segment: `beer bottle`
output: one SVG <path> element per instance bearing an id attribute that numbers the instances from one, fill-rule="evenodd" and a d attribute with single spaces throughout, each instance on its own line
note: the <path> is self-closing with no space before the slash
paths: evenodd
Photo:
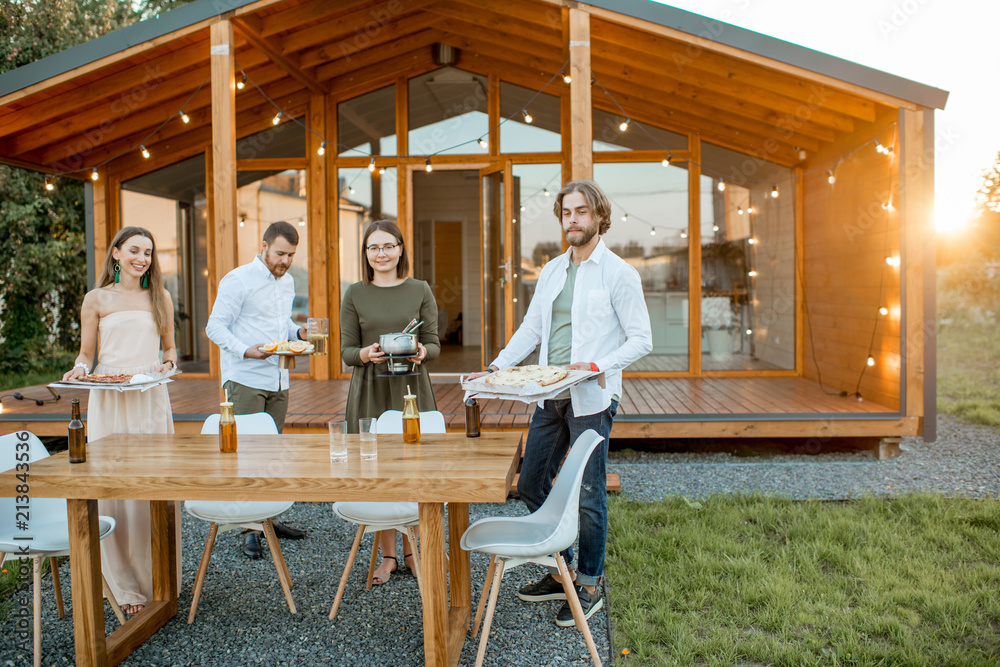
<path id="1" fill-rule="evenodd" d="M 86 446 L 84 426 L 81 418 L 80 399 L 72 398 L 71 415 L 71 420 L 68 427 L 69 459 L 70 463 L 81 463 L 86 461 Z"/>
<path id="2" fill-rule="evenodd" d="M 480 411 L 478 403 L 474 398 L 470 398 L 465 404 L 466 414 L 466 437 L 480 437 Z"/>

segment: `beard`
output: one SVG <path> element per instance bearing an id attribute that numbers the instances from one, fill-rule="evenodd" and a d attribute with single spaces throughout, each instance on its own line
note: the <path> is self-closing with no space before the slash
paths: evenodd
<path id="1" fill-rule="evenodd" d="M 581 247 L 588 244 L 598 232 L 598 226 L 596 223 L 592 226 L 588 227 L 573 227 L 564 232 L 568 245 L 575 247 Z M 569 232 L 578 230 L 581 234 L 570 236 Z"/>
<path id="2" fill-rule="evenodd" d="M 283 264 L 273 261 L 270 255 L 270 251 L 269 250 L 262 255 L 262 261 L 272 274 L 277 278 L 282 277 L 287 271 L 289 267 Z"/>

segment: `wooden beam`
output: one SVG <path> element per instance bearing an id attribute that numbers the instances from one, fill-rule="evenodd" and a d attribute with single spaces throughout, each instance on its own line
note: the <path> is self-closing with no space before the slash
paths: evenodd
<path id="1" fill-rule="evenodd" d="M 401 38 L 392 43 L 354 53 L 350 58 L 338 59 L 317 67 L 317 77 L 322 81 L 327 82 L 331 79 L 336 79 L 349 76 L 353 73 L 367 68 L 386 69 L 384 73 L 390 75 L 399 73 L 393 71 L 383 63 L 391 63 L 396 59 L 418 51 L 426 51 L 426 55 L 430 57 L 430 45 L 443 39 L 446 35 L 442 30 L 428 29 Z"/>
<path id="2" fill-rule="evenodd" d="M 339 314 L 330 312 L 328 299 L 329 289 L 327 263 L 333 255 L 327 234 L 327 203 L 329 199 L 327 191 L 327 166 L 337 153 L 336 142 L 332 141 L 324 147 L 324 156 L 318 154 L 326 129 L 325 95 L 311 95 L 306 125 L 314 131 L 306 133 L 306 156 L 309 163 L 307 192 L 308 216 L 308 243 L 307 254 L 309 266 L 309 312 L 315 317 L 326 317 L 336 325 L 339 320 Z M 328 380 L 330 376 L 329 345 L 327 357 L 313 356 L 310 365 L 310 377 L 315 380 Z"/>
<path id="3" fill-rule="evenodd" d="M 237 266 L 236 237 L 237 204 L 236 183 L 236 135 L 235 66 L 232 48 L 234 35 L 231 21 L 222 20 L 212 25 L 211 31 L 212 107 L 212 171 L 214 199 L 208 224 L 215 230 L 216 280 L 220 279 Z"/>
<path id="4" fill-rule="evenodd" d="M 570 180 L 590 179 L 593 174 L 593 122 L 591 84 L 590 15 L 581 9 L 571 8 L 569 12 L 569 41 L 571 82 L 570 87 L 570 103 L 572 123 L 570 171 Z"/>
<path id="5" fill-rule="evenodd" d="M 262 37 L 252 23 L 259 23 L 252 20 L 252 17 L 230 19 L 232 25 L 241 32 L 248 41 L 265 54 L 276 64 L 284 70 L 291 76 L 302 83 L 311 93 L 324 95 L 328 94 L 328 90 L 322 85 L 309 73 L 301 69 L 296 58 L 283 53 L 280 45 L 273 43 L 270 39 Z"/>
<path id="6" fill-rule="evenodd" d="M 94 246 L 94 268 L 93 285 L 97 286 L 97 280 L 103 271 L 104 261 L 108 251 L 108 232 L 109 226 L 107 201 L 108 195 L 108 180 L 106 176 L 93 183 L 93 238 L 88 240 Z"/>
<path id="7" fill-rule="evenodd" d="M 541 27 L 536 24 L 515 18 L 503 12 L 503 4 L 496 3 L 492 6 L 501 10 L 493 11 L 481 8 L 471 12 L 468 7 L 456 2 L 437 2 L 427 7 L 427 12 L 445 18 L 460 21 L 474 27 L 470 34 L 485 38 L 497 32 L 502 32 L 516 35 L 520 38 L 530 42 L 562 48 L 564 41 L 560 23 Z"/>
<path id="8" fill-rule="evenodd" d="M 244 171 L 278 171 L 307 169 L 310 162 L 308 153 L 306 157 L 298 158 L 266 158 L 238 159 L 236 162 L 236 168 L 237 172 Z M 311 125 L 308 126 L 318 132 L 320 131 Z M 311 134 L 307 134 L 307 138 L 311 136 Z M 319 145 L 317 141 L 317 151 Z"/>

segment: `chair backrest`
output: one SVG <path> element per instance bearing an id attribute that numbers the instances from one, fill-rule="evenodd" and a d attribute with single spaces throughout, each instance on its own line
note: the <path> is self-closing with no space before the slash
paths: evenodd
<path id="1" fill-rule="evenodd" d="M 26 461 L 18 459 L 18 454 L 25 451 L 22 447 L 19 451 L 18 444 L 26 443 L 28 455 L 27 463 L 48 457 L 49 453 L 40 440 L 32 433 L 28 431 L 17 431 L 0 437 L 0 471 L 10 470 L 16 467 L 17 463 L 22 463 Z"/>
<path id="2" fill-rule="evenodd" d="M 278 434 L 277 427 L 271 415 L 265 412 L 242 415 L 236 415 L 237 432 L 247 434 L 258 434 L 265 435 Z M 219 429 L 220 414 L 216 413 L 209 416 L 204 422 L 201 433 L 206 434 L 218 433 Z"/>
<path id="3" fill-rule="evenodd" d="M 554 535 L 549 538 L 560 544 L 552 548 L 550 552 L 560 551 L 570 546 L 576 537 L 579 520 L 579 501 L 580 489 L 585 468 L 593 452 L 605 438 L 589 428 L 579 436 L 566 457 L 550 492 L 543 504 L 532 516 L 536 519 L 557 527 Z"/>
<path id="4" fill-rule="evenodd" d="M 381 434 L 398 434 L 403 432 L 402 423 L 402 412 L 398 410 L 387 410 L 380 415 L 377 421 L 377 431 Z M 420 411 L 420 429 L 422 433 L 446 433 L 445 419 L 441 411 Z"/>

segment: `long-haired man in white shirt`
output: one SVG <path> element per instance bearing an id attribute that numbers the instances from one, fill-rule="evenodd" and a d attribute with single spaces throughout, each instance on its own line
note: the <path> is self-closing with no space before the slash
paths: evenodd
<path id="1" fill-rule="evenodd" d="M 273 418 L 280 433 L 283 429 L 288 404 L 289 384 L 288 370 L 278 368 L 277 357 L 264 351 L 262 346 L 273 340 L 304 339 L 307 333 L 305 325 L 299 326 L 291 319 L 292 305 L 295 293 L 294 280 L 288 271 L 296 251 L 299 238 L 296 228 L 287 222 L 280 221 L 270 224 L 263 236 L 260 253 L 252 261 L 229 272 L 222 280 L 206 328 L 207 337 L 219 346 L 222 382 L 234 406 L 234 414 L 266 412 Z M 261 558 L 260 532 L 248 531 L 242 551 L 252 558 Z M 276 536 L 284 538 L 299 539 L 305 536 L 305 532 L 274 521 Z"/>
<path id="2" fill-rule="evenodd" d="M 595 380 L 588 380 L 537 406 L 531 420 L 517 491 L 532 513 L 545 501 L 566 452 L 584 430 L 593 429 L 605 438 L 588 461 L 581 488 L 579 558 L 575 571 L 576 591 L 587 619 L 604 605 L 597 587 L 603 574 L 607 529 L 606 462 L 610 432 L 622 390 L 621 370 L 652 351 L 651 328 L 638 271 L 608 250 L 601 238 L 610 228 L 611 203 L 595 181 L 583 180 L 569 183 L 557 194 L 554 209 L 570 249 L 543 266 L 525 318 L 507 345 L 484 372 L 490 372 L 516 365 L 539 345 L 539 364 L 604 372 L 606 380 L 604 388 Z M 553 570 L 542 579 L 519 590 L 518 596 L 525 601 L 566 600 L 566 595 Z M 561 628 L 575 625 L 568 603 L 564 603 L 555 618 Z M 572 560 L 572 549 L 563 554 L 569 564 Z"/>

